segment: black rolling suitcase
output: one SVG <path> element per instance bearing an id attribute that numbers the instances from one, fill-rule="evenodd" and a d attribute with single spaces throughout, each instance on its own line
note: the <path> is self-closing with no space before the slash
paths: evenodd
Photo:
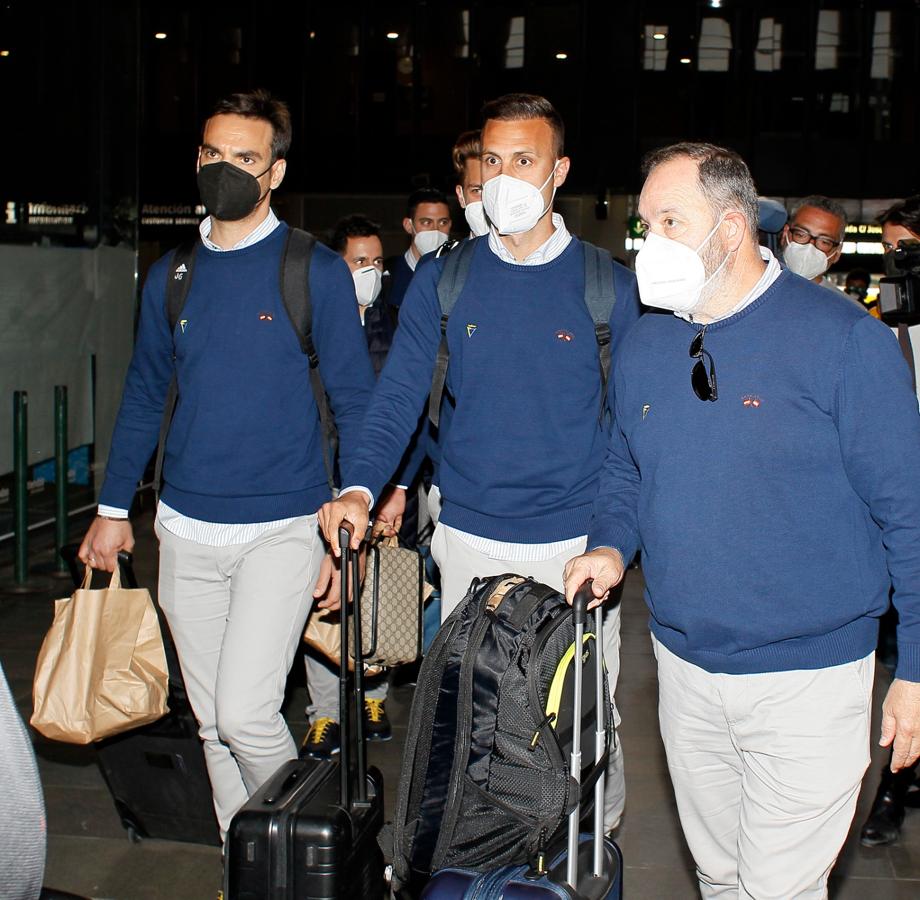
<path id="1" fill-rule="evenodd" d="M 124 827 L 132 840 L 151 838 L 215 845 L 220 845 L 219 830 L 214 812 L 212 794 L 197 723 L 188 701 L 175 650 L 167 627 L 158 608 L 169 670 L 169 712 L 161 720 L 96 743 L 97 761 Z M 137 588 L 131 554 L 122 552 L 118 556 L 123 586 Z M 77 545 L 69 545 L 61 550 L 76 584 L 82 583 L 83 569 L 76 557 Z"/>
<path id="2" fill-rule="evenodd" d="M 342 637 L 340 675 L 341 752 L 337 759 L 325 761 L 306 759 L 287 762 L 257 791 L 233 819 L 227 839 L 225 867 L 225 896 L 227 900 L 321 900 L 328 898 L 371 900 L 384 897 L 383 855 L 376 839 L 383 822 L 383 783 L 379 771 L 367 768 L 363 723 L 364 690 L 361 666 L 356 667 L 354 678 L 354 708 L 349 711 L 347 602 L 348 582 L 358 585 L 358 556 L 347 549 L 350 534 L 342 528 Z M 356 658 L 362 657 L 359 591 L 354 592 Z"/>
<path id="3" fill-rule="evenodd" d="M 605 787 L 605 765 L 601 764 L 594 788 L 593 807 L 593 833 L 581 833 L 583 811 L 577 803 L 568 814 L 565 838 L 534 863 L 512 864 L 490 869 L 444 868 L 435 873 L 423 891 L 421 900 L 540 900 L 545 897 L 560 900 L 619 900 L 622 896 L 622 855 L 616 844 L 603 833 L 603 799 Z M 587 618 L 587 606 L 593 597 L 588 581 L 576 595 L 573 602 L 573 618 L 575 626 L 575 647 L 582 646 Z M 583 714 L 583 654 L 574 653 L 573 709 Z M 581 728 L 573 730 L 570 763 L 571 776 L 577 786 L 582 772 Z M 596 703 L 595 758 L 601 759 L 605 738 L 605 703 Z M 602 696 L 604 675 L 601 666 L 594 666 L 596 696 Z M 601 606 L 595 610 L 595 634 L 600 635 L 602 627 Z"/>

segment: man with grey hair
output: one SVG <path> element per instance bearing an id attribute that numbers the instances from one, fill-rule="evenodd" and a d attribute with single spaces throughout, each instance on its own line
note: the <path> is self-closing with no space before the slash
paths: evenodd
<path id="1" fill-rule="evenodd" d="M 708 144 L 679 144 L 651 154 L 638 207 L 649 233 L 635 264 L 642 302 L 676 313 L 642 317 L 623 343 L 615 373 L 615 419 L 584 554 L 568 563 L 565 578 L 568 597 L 588 577 L 600 603 L 640 548 L 659 677 L 659 720 L 682 826 L 696 864 L 703 898 L 824 898 L 830 871 L 847 833 L 869 757 L 870 705 L 878 620 L 887 607 L 890 586 L 900 615 L 898 670 L 883 707 L 881 744 L 894 746 L 893 769 L 908 766 L 920 751 L 920 484 L 912 471 L 920 444 L 920 417 L 904 361 L 889 328 L 780 267 L 768 249 L 756 246 L 756 192 L 746 165 L 735 153 Z"/>
<path id="2" fill-rule="evenodd" d="M 789 219 L 782 232 L 783 259 L 787 267 L 793 272 L 803 277 L 836 290 L 825 278 L 826 271 L 840 258 L 847 220 L 845 210 L 840 203 L 822 195 L 811 195 L 797 202 L 790 211 Z"/>

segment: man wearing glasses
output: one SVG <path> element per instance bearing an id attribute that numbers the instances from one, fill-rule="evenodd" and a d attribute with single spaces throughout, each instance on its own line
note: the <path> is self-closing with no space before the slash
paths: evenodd
<path id="1" fill-rule="evenodd" d="M 789 219 L 782 232 L 783 261 L 792 272 L 821 285 L 837 290 L 826 278 L 825 273 L 840 258 L 846 225 L 846 212 L 839 203 L 824 196 L 812 195 L 798 202 L 791 211 Z"/>
<path id="2" fill-rule="evenodd" d="M 826 897 L 828 875 L 846 836 L 869 759 L 870 709 L 878 620 L 888 606 L 890 585 L 900 614 L 898 670 L 883 707 L 881 744 L 894 746 L 893 770 L 909 765 L 920 753 L 920 483 L 914 470 L 920 443 L 920 417 L 906 365 L 892 334 L 882 323 L 780 267 L 768 249 L 757 247 L 757 194 L 747 166 L 735 153 L 712 145 L 685 143 L 655 151 L 647 160 L 638 210 L 649 231 L 636 265 L 641 301 L 677 314 L 644 316 L 623 342 L 614 378 L 615 419 L 584 554 L 568 563 L 565 579 L 568 597 L 589 576 L 598 599 L 622 579 L 624 568 L 640 548 L 659 677 L 659 719 L 682 826 L 696 863 L 702 897 Z"/>

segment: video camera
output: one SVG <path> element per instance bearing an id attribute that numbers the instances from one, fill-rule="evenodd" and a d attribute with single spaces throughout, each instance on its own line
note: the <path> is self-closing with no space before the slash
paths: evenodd
<path id="1" fill-rule="evenodd" d="M 911 325 L 920 323 L 920 240 L 900 240 L 897 247 L 886 259 L 886 270 L 901 273 L 889 275 L 880 279 L 879 306 L 882 320 L 887 324 L 894 325 L 901 323 Z"/>

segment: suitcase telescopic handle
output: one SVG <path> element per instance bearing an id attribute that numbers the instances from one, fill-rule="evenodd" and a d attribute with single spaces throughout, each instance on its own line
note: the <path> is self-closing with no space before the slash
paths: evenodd
<path id="1" fill-rule="evenodd" d="M 573 734 L 570 770 L 575 781 L 580 787 L 581 777 L 581 723 L 583 719 L 583 655 L 581 651 L 584 641 L 584 633 L 588 617 L 588 605 L 595 600 L 592 588 L 593 580 L 588 578 L 580 587 L 573 598 L 572 607 L 575 632 L 573 719 Z M 595 632 L 595 703 L 597 711 L 597 722 L 595 734 L 595 762 L 602 758 L 605 737 L 603 675 L 602 607 L 598 605 L 594 612 Z M 579 802 L 569 816 L 566 879 L 570 886 L 577 891 L 578 883 L 579 832 L 580 824 L 580 790 L 579 786 Z M 595 787 L 594 843 L 593 868 L 595 877 L 601 875 L 603 862 L 603 797 L 605 785 L 605 774 L 602 769 Z"/>
<path id="2" fill-rule="evenodd" d="M 356 806 L 367 806 L 367 766 L 363 716 L 364 712 L 364 685 L 361 622 L 360 578 L 358 553 L 351 549 L 350 544 L 354 532 L 351 523 L 344 521 L 339 526 L 339 542 L 342 554 L 341 558 L 340 601 L 341 642 L 340 661 L 340 788 L 342 804 L 346 809 L 352 807 L 352 798 Z M 352 613 L 355 621 L 354 636 L 355 643 L 354 688 L 354 714 L 351 718 L 354 724 L 354 739 L 349 728 L 348 692 L 349 651 L 348 607 L 349 584 L 352 588 Z M 354 740 L 356 788 L 353 796 L 351 780 L 351 756 L 352 742 Z"/>
<path id="3" fill-rule="evenodd" d="M 580 624 L 584 626 L 587 620 L 587 610 L 589 603 L 595 599 L 592 591 L 593 579 L 587 579 L 575 593 L 572 604 L 573 614 L 573 620 L 575 625 Z"/>

